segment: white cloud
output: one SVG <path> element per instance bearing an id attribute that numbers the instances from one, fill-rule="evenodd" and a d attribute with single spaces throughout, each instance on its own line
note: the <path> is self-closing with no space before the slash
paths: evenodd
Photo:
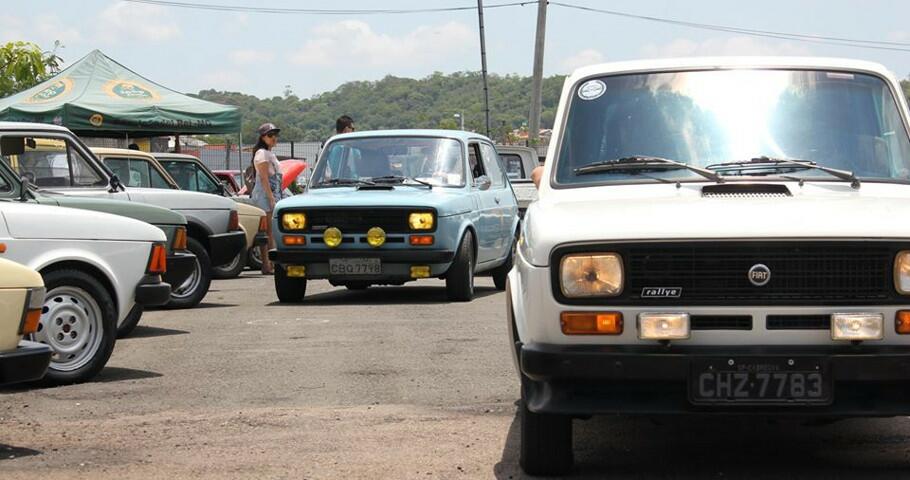
<path id="1" fill-rule="evenodd" d="M 92 27 L 98 29 L 101 38 L 110 42 L 114 42 L 124 38 L 128 38 L 152 42 L 161 42 L 176 38 L 181 31 L 172 17 L 172 11 L 155 5 L 120 2 L 111 5 L 100 13 L 100 23 Z"/>
<path id="2" fill-rule="evenodd" d="M 564 70 L 570 72 L 580 67 L 594 64 L 603 63 L 605 59 L 604 55 L 598 50 L 588 48 L 580 51 L 573 55 L 568 57 L 562 61 L 561 65 Z"/>
<path id="3" fill-rule="evenodd" d="M 248 65 L 256 63 L 267 63 L 272 61 L 275 57 L 274 53 L 269 51 L 253 49 L 240 49 L 231 51 L 228 56 L 233 63 L 240 65 Z"/>
<path id="4" fill-rule="evenodd" d="M 655 58 L 696 56 L 766 55 L 790 56 L 795 55 L 809 55 L 812 51 L 805 45 L 782 41 L 774 41 L 745 36 L 735 36 L 728 38 L 714 38 L 698 42 L 685 38 L 678 38 L 668 43 L 662 44 L 648 44 L 641 48 L 643 56 Z"/>
<path id="5" fill-rule="evenodd" d="M 83 37 L 77 28 L 66 27 L 55 14 L 34 16 L 28 19 L 11 15 L 0 15 L 0 41 L 28 41 L 36 43 L 43 49 L 49 50 L 53 48 L 54 41 L 58 40 L 65 45 L 81 41 Z"/>
<path id="6" fill-rule="evenodd" d="M 334 23 L 322 25 L 314 29 L 308 40 L 290 56 L 291 61 L 301 66 L 336 66 L 345 64 L 350 65 L 388 66 L 399 65 L 404 61 L 410 66 L 422 64 L 435 64 L 452 54 L 463 51 L 475 51 L 477 40 L 475 32 L 463 23 L 453 21 L 437 26 L 420 26 L 413 30 L 401 35 L 392 35 L 375 32 L 368 23 L 356 20 L 346 20 Z"/>

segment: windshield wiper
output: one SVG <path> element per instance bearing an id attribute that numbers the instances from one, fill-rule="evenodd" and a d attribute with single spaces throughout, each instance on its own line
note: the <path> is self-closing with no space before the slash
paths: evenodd
<path id="1" fill-rule="evenodd" d="M 351 178 L 334 178 L 332 179 L 324 180 L 317 183 L 313 186 L 319 187 L 320 186 L 338 186 L 361 185 L 375 185 L 375 183 L 371 181 L 364 180 Z"/>
<path id="2" fill-rule="evenodd" d="M 618 171 L 631 171 L 653 169 L 661 170 L 686 169 L 718 183 L 723 183 L 723 177 L 715 172 L 674 160 L 661 157 L 637 155 L 604 160 L 585 165 L 574 169 L 575 175 L 580 175 Z"/>
<path id="3" fill-rule="evenodd" d="M 849 181 L 852 188 L 856 189 L 860 188 L 860 181 L 852 171 L 842 170 L 824 166 L 809 160 L 760 156 L 744 161 L 738 161 L 709 165 L 707 168 L 713 171 L 726 171 L 747 170 L 751 168 L 776 167 L 808 169 L 814 169 L 818 170 L 845 181 Z M 784 178 L 796 180 L 803 182 L 806 178 L 798 177 L 784 176 Z"/>
<path id="4" fill-rule="evenodd" d="M 370 180 L 378 183 L 395 182 L 403 184 L 408 181 L 414 182 L 421 185 L 426 186 L 430 189 L 434 188 L 431 183 L 423 181 L 413 177 L 404 176 L 396 175 L 384 175 L 386 176 L 371 177 Z"/>

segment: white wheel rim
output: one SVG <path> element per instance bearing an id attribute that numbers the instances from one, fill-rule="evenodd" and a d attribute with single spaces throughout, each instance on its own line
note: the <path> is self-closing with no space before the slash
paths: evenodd
<path id="1" fill-rule="evenodd" d="M 103 335 L 103 315 L 100 307 L 93 297 L 83 289 L 72 286 L 62 286 L 53 289 L 47 293 L 37 332 L 31 336 L 33 340 L 50 346 L 53 350 L 50 368 L 59 371 L 71 371 L 79 369 L 91 361 L 101 346 Z"/>
<path id="2" fill-rule="evenodd" d="M 244 256 L 244 252 L 242 252 L 236 256 L 232 262 L 222 267 L 217 267 L 218 271 L 228 272 L 234 270 L 240 262 L 242 257 Z"/>
<path id="3" fill-rule="evenodd" d="M 195 268 L 191 274 L 180 286 L 173 290 L 172 288 L 171 297 L 181 299 L 192 296 L 197 289 L 198 289 L 201 282 L 202 274 L 201 275 L 202 266 L 197 257 L 194 261 Z"/>
<path id="4" fill-rule="evenodd" d="M 256 246 L 254 246 L 251 250 L 250 254 L 253 260 L 256 262 L 261 264 L 262 262 L 261 256 L 260 247 Z"/>

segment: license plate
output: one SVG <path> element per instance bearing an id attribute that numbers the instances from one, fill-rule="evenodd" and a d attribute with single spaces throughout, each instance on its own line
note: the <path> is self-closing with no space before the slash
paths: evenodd
<path id="1" fill-rule="evenodd" d="M 329 274 L 335 276 L 382 275 L 381 259 L 375 258 L 351 258 L 349 259 L 329 259 Z"/>
<path id="2" fill-rule="evenodd" d="M 779 404 L 783 405 L 802 404 L 829 404 L 832 400 L 832 389 L 824 362 L 817 358 L 795 357 L 727 358 L 696 359 L 692 363 L 689 382 L 689 397 L 693 404 Z"/>

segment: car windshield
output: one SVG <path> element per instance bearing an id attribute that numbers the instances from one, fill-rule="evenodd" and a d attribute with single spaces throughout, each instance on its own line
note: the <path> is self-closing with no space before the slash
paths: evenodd
<path id="1" fill-rule="evenodd" d="M 464 161 L 461 143 L 453 139 L 418 137 L 373 137 L 371 138 L 354 138 L 331 142 L 322 153 L 311 180 L 311 185 L 317 187 L 321 184 L 343 185 L 355 181 L 369 181 L 386 177 L 397 177 L 408 178 L 443 187 L 464 187 Z"/>
<path id="2" fill-rule="evenodd" d="M 555 184 L 566 186 L 620 182 L 644 182 L 666 180 L 704 180 L 690 170 L 662 168 L 650 169 L 602 169 L 579 174 L 580 168 L 593 163 L 640 156 L 662 157 L 702 168 L 726 162 L 747 161 L 761 156 L 812 161 L 828 167 L 854 172 L 861 179 L 910 181 L 910 141 L 891 90 L 883 79 L 868 74 L 805 70 L 721 70 L 636 74 L 599 77 L 582 82 L 573 94 L 555 169 Z M 783 168 L 778 173 L 814 180 L 837 180 L 819 170 Z M 726 176 L 756 173 L 733 168 L 717 172 Z"/>

